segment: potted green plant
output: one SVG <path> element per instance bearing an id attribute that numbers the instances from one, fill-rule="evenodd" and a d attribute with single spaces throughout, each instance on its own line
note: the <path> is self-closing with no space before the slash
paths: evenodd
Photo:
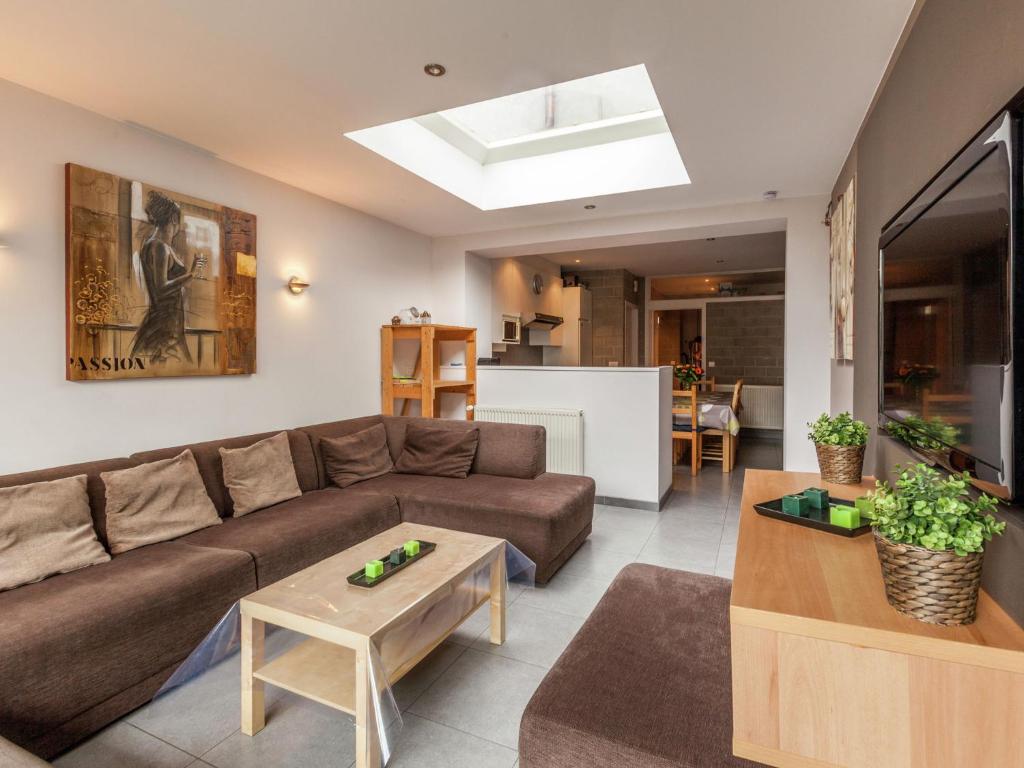
<path id="1" fill-rule="evenodd" d="M 896 610 L 925 622 L 947 625 L 971 624 L 975 619 L 985 543 L 1004 531 L 1006 523 L 997 521 L 991 514 L 999 502 L 984 494 L 972 497 L 968 475 L 948 475 L 923 464 L 902 469 L 894 487 L 880 480 L 874 495 L 874 516 L 871 522 L 888 601 Z"/>
<path id="2" fill-rule="evenodd" d="M 822 481 L 841 484 L 855 484 L 861 481 L 865 448 L 868 435 L 868 426 L 862 421 L 854 419 L 849 412 L 843 412 L 834 417 L 824 413 L 814 422 L 807 423 L 810 430 L 808 437 L 815 444 Z"/>

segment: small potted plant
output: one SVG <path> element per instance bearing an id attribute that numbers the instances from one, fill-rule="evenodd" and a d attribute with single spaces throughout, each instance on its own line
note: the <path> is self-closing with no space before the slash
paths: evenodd
<path id="1" fill-rule="evenodd" d="M 698 366 L 690 364 L 675 365 L 674 371 L 675 377 L 679 381 L 681 389 L 689 389 L 703 378 L 704 372 L 702 368 Z"/>
<path id="2" fill-rule="evenodd" d="M 925 622 L 947 625 L 971 624 L 975 619 L 985 543 L 1004 531 L 1006 523 L 997 521 L 991 514 L 997 505 L 997 500 L 984 494 L 974 498 L 969 490 L 969 475 L 943 474 L 923 463 L 902 470 L 893 488 L 880 480 L 874 496 L 874 517 L 871 522 L 888 601 L 896 610 Z"/>
<path id="3" fill-rule="evenodd" d="M 808 437 L 815 444 L 822 481 L 840 484 L 855 484 L 861 481 L 865 448 L 868 435 L 868 427 L 863 421 L 855 420 L 847 411 L 833 417 L 823 413 L 815 422 L 808 423 L 810 430 Z"/>

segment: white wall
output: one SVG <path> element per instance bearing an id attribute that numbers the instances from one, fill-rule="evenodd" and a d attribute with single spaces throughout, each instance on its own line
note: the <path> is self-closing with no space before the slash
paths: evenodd
<path id="1" fill-rule="evenodd" d="M 435 308 L 429 239 L 224 162 L 187 147 L 0 80 L 0 239 L 10 247 L 0 250 L 0 409 L 0 474 L 82 460 L 124 455 L 139 450 L 379 412 L 379 326 L 398 310 L 411 304 Z M 254 376 L 69 383 L 64 380 L 64 163 L 70 161 L 252 212 L 258 219 L 258 372 Z M 308 278 L 313 287 L 303 296 L 294 297 L 282 287 L 291 273 Z"/>
<path id="2" fill-rule="evenodd" d="M 729 233 L 729 228 L 742 223 L 746 232 L 786 230 L 785 442 L 784 447 L 784 468 L 795 471 L 816 471 L 817 465 L 814 448 L 806 439 L 806 424 L 832 406 L 828 305 L 828 236 L 822 221 L 828 198 L 817 196 L 612 218 L 583 220 L 569 223 L 434 239 L 433 258 L 435 266 L 443 266 L 434 274 L 436 296 L 456 294 L 467 285 L 466 273 L 471 260 L 481 256 L 502 257 L 550 253 L 588 248 L 686 239 L 697 228 L 703 237 Z M 487 332 L 492 326 L 491 308 L 479 301 L 470 308 L 463 302 L 460 307 L 452 303 L 449 322 L 478 326 L 480 349 L 489 343 Z"/>
<path id="3" fill-rule="evenodd" d="M 509 366 L 478 368 L 478 404 L 489 406 L 560 408 L 576 408 L 584 410 L 584 474 L 595 479 L 598 495 L 639 502 L 655 508 L 672 483 L 671 448 L 671 368 L 578 368 Z"/>

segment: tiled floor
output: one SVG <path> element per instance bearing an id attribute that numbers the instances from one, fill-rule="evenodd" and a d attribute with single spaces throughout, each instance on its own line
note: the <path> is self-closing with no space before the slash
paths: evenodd
<path id="1" fill-rule="evenodd" d="M 722 474 L 718 465 L 707 465 L 695 479 L 684 466 L 676 473 L 672 498 L 660 513 L 600 505 L 596 510 L 592 536 L 545 588 L 512 590 L 507 643 L 492 648 L 487 640 L 488 618 L 482 610 L 472 617 L 444 644 L 394 688 L 403 723 L 391 766 L 398 768 L 445 768 L 459 764 L 479 768 L 516 768 L 519 718 L 536 687 L 587 617 L 619 569 L 633 560 L 732 578 L 744 467 L 780 468 L 782 460 L 780 443 L 744 440 L 740 453 L 740 467 L 732 474 Z M 355 743 L 351 717 L 268 686 L 268 726 L 254 738 L 239 733 L 237 656 L 185 686 L 131 714 L 55 762 L 62 768 L 181 768 L 207 766 L 218 768 L 346 768 L 352 764 Z"/>

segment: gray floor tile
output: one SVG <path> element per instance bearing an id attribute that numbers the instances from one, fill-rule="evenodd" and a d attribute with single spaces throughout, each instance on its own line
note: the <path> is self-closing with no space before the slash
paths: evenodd
<path id="1" fill-rule="evenodd" d="M 477 650 L 546 667 L 552 666 L 583 624 L 584 619 L 533 607 L 526 604 L 515 604 L 510 608 L 505 643 L 499 646 L 492 645 L 486 635 L 479 637 L 472 647 Z"/>
<path id="2" fill-rule="evenodd" d="M 516 751 L 481 738 L 423 718 L 409 714 L 404 717 L 404 725 L 388 768 L 450 768 L 454 766 L 465 766 L 475 768 L 513 768 L 517 761 Z"/>
<path id="3" fill-rule="evenodd" d="M 718 542 L 713 544 L 676 541 L 652 540 L 638 556 L 638 562 L 642 562 L 676 569 L 709 574 L 714 573 L 718 556 Z"/>
<path id="4" fill-rule="evenodd" d="M 609 583 L 613 580 L 620 570 L 634 560 L 633 555 L 598 548 L 588 539 L 570 559 L 558 572 L 559 575 L 579 576 Z"/>
<path id="5" fill-rule="evenodd" d="M 194 755 L 200 756 L 226 738 L 240 726 L 240 669 L 239 656 L 235 655 L 182 686 L 163 695 L 128 716 L 126 721 Z"/>
<path id="6" fill-rule="evenodd" d="M 587 618 L 608 587 L 607 582 L 567 574 L 557 573 L 547 585 L 524 593 L 515 605 L 525 605 L 578 617 Z"/>
<path id="7" fill-rule="evenodd" d="M 343 713 L 292 694 L 283 693 L 268 707 L 266 728 L 251 737 L 238 731 L 202 756 L 203 760 L 218 768 L 329 768 L 347 765 L 355 758 L 355 735 L 354 720 Z"/>
<path id="8" fill-rule="evenodd" d="M 141 731 L 128 723 L 120 722 L 111 726 L 56 760 L 54 764 L 58 768 L 184 768 L 195 761 L 195 757 Z"/>
<path id="9" fill-rule="evenodd" d="M 400 680 L 392 689 L 399 709 L 404 711 L 448 669 L 465 650 L 465 646 L 449 641 L 441 645 Z"/>
<path id="10" fill-rule="evenodd" d="M 484 632 L 489 630 L 490 624 L 490 613 L 489 604 L 484 604 L 476 612 L 462 623 L 449 637 L 447 641 L 466 646 L 470 645 Z"/>
<path id="11" fill-rule="evenodd" d="M 723 520 L 709 520 L 704 518 L 685 515 L 665 516 L 661 523 L 656 527 L 645 547 L 661 542 L 688 542 L 718 545 L 721 540 L 724 528 Z"/>
<path id="12" fill-rule="evenodd" d="M 640 551 L 650 535 L 650 529 L 634 529 L 610 526 L 595 521 L 589 541 L 593 547 L 604 550 L 634 556 Z"/>
<path id="13" fill-rule="evenodd" d="M 528 701 L 545 675 L 545 670 L 538 666 L 468 649 L 410 709 L 411 713 L 498 743 L 513 749 L 517 748 L 520 719 Z"/>
<path id="14" fill-rule="evenodd" d="M 634 530 L 651 530 L 658 521 L 659 512 L 650 510 L 640 510 L 621 507 L 597 505 L 594 512 L 594 522 L 604 528 L 622 528 Z"/>

